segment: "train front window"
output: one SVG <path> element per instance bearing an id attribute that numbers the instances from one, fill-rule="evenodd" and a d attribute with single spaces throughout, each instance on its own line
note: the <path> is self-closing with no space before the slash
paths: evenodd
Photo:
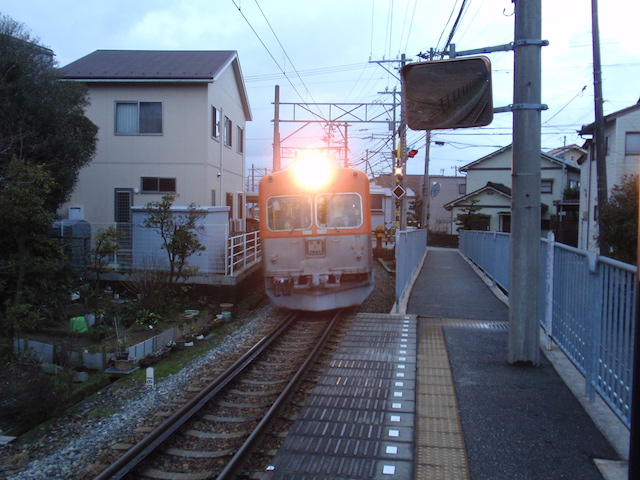
<path id="1" fill-rule="evenodd" d="M 303 230 L 311 228 L 312 218 L 311 198 L 306 195 L 298 195 L 294 196 L 275 196 L 267 199 L 267 225 L 269 230 L 274 231 L 284 231 Z"/>
<path id="2" fill-rule="evenodd" d="M 355 193 L 340 193 L 338 194 L 321 194 L 316 197 L 316 209 L 318 227 L 323 228 L 357 228 L 361 226 L 363 222 L 362 205 L 362 200 L 359 194 Z"/>

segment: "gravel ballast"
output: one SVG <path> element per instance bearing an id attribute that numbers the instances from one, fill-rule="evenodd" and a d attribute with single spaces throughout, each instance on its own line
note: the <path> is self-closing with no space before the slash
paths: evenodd
<path id="1" fill-rule="evenodd" d="M 240 327 L 228 335 L 219 345 L 200 356 L 180 371 L 157 381 L 154 389 L 147 389 L 144 385 L 120 386 L 116 382 L 78 405 L 46 426 L 37 429 L 23 439 L 18 439 L 0 450 L 0 477 L 10 480 L 70 479 L 79 480 L 94 478 L 101 469 L 95 465 L 101 455 L 124 438 L 128 437 L 134 430 L 167 406 L 207 364 L 221 360 L 255 337 L 263 327 L 264 320 L 282 313 L 274 307 L 268 304 L 236 321 Z M 357 311 L 372 313 L 389 313 L 393 305 L 395 285 L 394 277 L 375 261 L 376 286 L 373 293 Z"/>

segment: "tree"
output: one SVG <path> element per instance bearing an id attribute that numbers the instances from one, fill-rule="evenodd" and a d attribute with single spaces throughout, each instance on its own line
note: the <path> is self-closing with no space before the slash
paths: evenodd
<path id="1" fill-rule="evenodd" d="M 456 225 L 460 225 L 457 229 L 458 231 L 463 230 L 488 230 L 489 215 L 478 213 L 477 212 L 483 208 L 475 205 L 479 201 L 475 199 L 470 199 L 470 205 L 461 208 L 462 213 L 458 214 L 455 219 Z"/>
<path id="2" fill-rule="evenodd" d="M 200 210 L 192 203 L 185 214 L 178 214 L 171 211 L 177 195 L 173 194 L 168 194 L 163 196 L 161 201 L 151 202 L 146 205 L 150 212 L 143 224 L 149 228 L 155 228 L 161 236 L 163 244 L 162 246 L 167 252 L 169 263 L 169 284 L 175 284 L 180 278 L 184 279 L 197 271 L 197 267 L 187 268 L 189 257 L 207 249 L 198 239 L 197 232 L 203 230 L 203 225 L 198 225 L 198 221 L 205 217 L 206 212 Z"/>
<path id="3" fill-rule="evenodd" d="M 98 229 L 95 239 L 95 245 L 91 252 L 93 256 L 91 269 L 96 272 L 98 287 L 100 283 L 100 273 L 110 271 L 108 260 L 111 256 L 115 255 L 121 248 L 120 240 L 124 235 L 124 231 L 116 226 L 112 225 L 107 228 Z"/>
<path id="4" fill-rule="evenodd" d="M 0 178 L 13 158 L 34 162 L 44 166 L 53 178 L 53 183 L 45 199 L 45 205 L 50 211 L 54 211 L 67 200 L 76 183 L 79 170 L 89 162 L 95 153 L 97 141 L 97 127 L 84 115 L 84 107 L 88 104 L 85 87 L 78 82 L 61 81 L 52 51 L 40 45 L 31 37 L 23 25 L 6 16 L 0 16 Z"/>
<path id="5" fill-rule="evenodd" d="M 24 26 L 8 17 L 0 15 L 0 334 L 10 337 L 17 330 L 36 327 L 45 315 L 55 316 L 64 297 L 68 300 L 71 272 L 58 244 L 48 234 L 57 208 L 68 199 L 76 182 L 79 170 L 90 161 L 95 152 L 97 128 L 83 113 L 87 102 L 85 87 L 78 83 L 61 81 L 52 52 L 32 39 Z"/>
<path id="6" fill-rule="evenodd" d="M 597 238 L 598 242 L 609 246 L 609 252 L 607 256 L 626 263 L 636 264 L 637 250 L 638 216 L 638 175 L 624 175 L 620 185 L 615 185 L 607 202 L 599 208 L 600 222 L 601 227 Z"/>
<path id="7" fill-rule="evenodd" d="M 62 294 L 67 286 L 62 271 L 65 265 L 60 245 L 47 236 L 53 220 L 53 214 L 44 207 L 44 200 L 52 187 L 53 183 L 51 176 L 43 166 L 33 162 L 14 159 L 6 168 L 0 186 L 0 259 L 0 297 L 6 310 L 6 323 L 0 312 L 0 331 L 9 332 L 20 330 L 22 318 L 30 320 L 24 322 L 30 329 L 38 325 L 32 320 L 40 315 L 35 312 L 26 313 L 31 305 L 33 310 L 46 309 L 56 294 Z"/>
<path id="8" fill-rule="evenodd" d="M 408 219 L 408 226 L 414 226 L 418 228 L 424 227 L 421 224 L 423 205 L 424 204 L 422 196 L 417 196 L 411 203 L 409 206 Z"/>

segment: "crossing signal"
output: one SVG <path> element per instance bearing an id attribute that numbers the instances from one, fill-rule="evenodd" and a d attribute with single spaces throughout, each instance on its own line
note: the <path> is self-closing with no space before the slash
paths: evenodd
<path id="1" fill-rule="evenodd" d="M 407 153 L 407 157 L 411 158 L 415 157 L 415 156 L 418 152 L 419 151 L 415 149 L 412 149 Z"/>
<path id="2" fill-rule="evenodd" d="M 396 179 L 398 183 L 401 183 L 403 176 L 403 170 L 401 166 L 396 166 L 395 169 L 394 174 L 395 172 Z"/>

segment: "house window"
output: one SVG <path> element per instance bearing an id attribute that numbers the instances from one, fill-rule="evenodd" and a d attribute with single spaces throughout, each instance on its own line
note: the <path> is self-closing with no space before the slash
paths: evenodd
<path id="1" fill-rule="evenodd" d="M 231 120 L 227 117 L 225 115 L 225 120 L 224 141 L 225 145 L 231 147 L 232 145 L 232 124 Z"/>
<path id="2" fill-rule="evenodd" d="M 217 190 L 213 189 L 211 191 L 211 206 L 216 206 L 216 191 Z"/>
<path id="3" fill-rule="evenodd" d="M 379 194 L 372 194 L 370 197 L 371 206 L 371 210 L 374 211 L 383 211 L 383 195 Z"/>
<path id="4" fill-rule="evenodd" d="M 465 195 L 466 193 L 466 184 L 464 183 L 458 185 L 458 193 L 461 195 Z"/>
<path id="5" fill-rule="evenodd" d="M 116 102 L 115 129 L 116 134 L 132 135 L 145 134 L 162 134 L 162 102 Z"/>
<path id="6" fill-rule="evenodd" d="M 219 139 L 220 135 L 220 113 L 218 109 L 213 106 L 211 107 L 212 111 L 212 125 L 211 134 L 212 138 L 217 139 Z"/>
<path id="7" fill-rule="evenodd" d="M 238 125 L 237 130 L 237 149 L 238 153 L 243 153 L 244 135 L 244 130 L 240 127 Z"/>
<path id="8" fill-rule="evenodd" d="M 176 178 L 145 177 L 141 177 L 141 189 L 142 193 L 176 193 Z"/>
<path id="9" fill-rule="evenodd" d="M 552 194 L 553 192 L 553 180 L 551 179 L 542 179 L 541 184 L 541 193 L 544 194 Z"/>
<path id="10" fill-rule="evenodd" d="M 625 139 L 625 155 L 640 155 L 640 132 L 627 132 Z"/>

